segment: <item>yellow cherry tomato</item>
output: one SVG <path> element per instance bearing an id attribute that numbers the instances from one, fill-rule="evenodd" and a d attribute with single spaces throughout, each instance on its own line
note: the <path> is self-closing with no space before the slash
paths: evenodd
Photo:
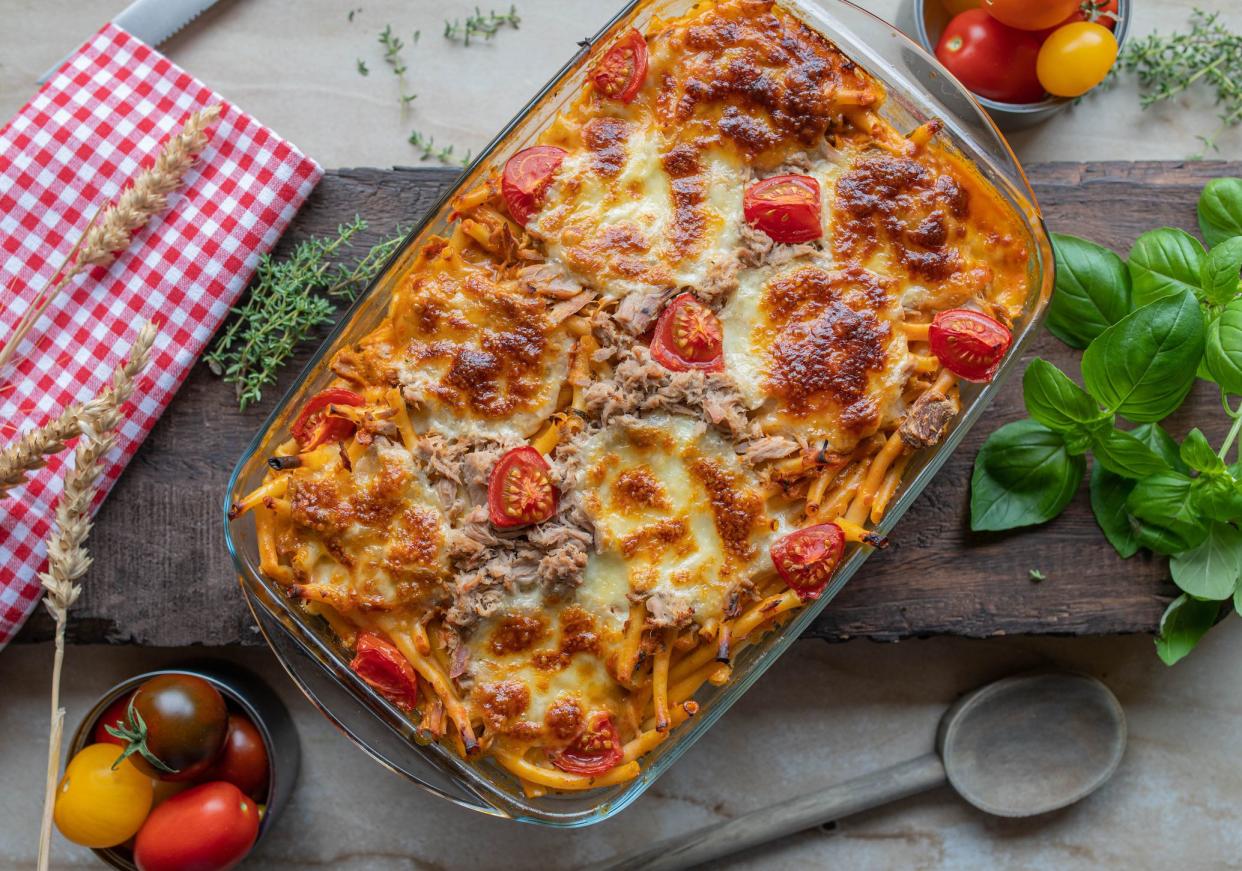
<path id="1" fill-rule="evenodd" d="M 967 10 L 977 8 L 982 5 L 983 0 L 942 0 L 942 4 L 950 16 L 955 16 Z"/>
<path id="2" fill-rule="evenodd" d="M 154 791 L 152 780 L 140 771 L 127 759 L 112 769 L 122 749 L 114 744 L 99 743 L 85 747 L 71 759 L 59 784 L 54 807 L 54 821 L 61 834 L 74 843 L 93 848 L 113 847 L 124 842 L 137 833 L 150 811 Z"/>
<path id="3" fill-rule="evenodd" d="M 1040 82 L 1049 93 L 1062 97 L 1077 97 L 1102 82 L 1115 62 L 1118 52 L 1116 38 L 1108 28 L 1093 22 L 1075 22 L 1058 28 L 1042 43 L 1037 60 L 1037 75 Z"/>

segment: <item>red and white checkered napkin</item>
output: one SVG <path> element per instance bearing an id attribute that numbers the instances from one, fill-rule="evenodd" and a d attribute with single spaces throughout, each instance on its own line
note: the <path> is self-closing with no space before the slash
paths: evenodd
<path id="1" fill-rule="evenodd" d="M 210 142 L 163 213 L 152 219 L 115 263 L 75 279 L 39 319 L 0 376 L 0 445 L 55 416 L 69 403 L 97 395 L 145 322 L 153 317 L 161 327 L 152 360 L 126 409 L 117 446 L 108 458 L 97 506 L 154 424 L 253 273 L 260 256 L 271 249 L 323 173 L 317 164 L 136 38 L 109 24 L 84 45 L 19 113 L 0 130 L 0 343 L 7 338 L 101 204 L 115 198 L 135 172 L 150 165 L 161 144 L 196 110 L 221 102 L 225 111 L 213 127 Z M 45 561 L 45 546 L 69 453 L 62 453 L 30 481 L 0 499 L 0 647 L 9 641 L 40 599 L 39 573 Z"/>

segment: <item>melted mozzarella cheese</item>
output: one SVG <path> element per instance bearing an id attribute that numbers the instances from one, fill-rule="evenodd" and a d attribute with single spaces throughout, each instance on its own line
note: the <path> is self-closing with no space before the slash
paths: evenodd
<path id="1" fill-rule="evenodd" d="M 721 616 L 730 591 L 766 567 L 771 525 L 754 475 L 741 466 L 731 446 L 714 431 L 708 431 L 697 421 L 682 416 L 657 416 L 640 421 L 623 420 L 589 438 L 584 447 L 583 504 L 595 525 L 601 551 L 590 556 L 579 592 L 579 601 L 594 598 L 620 605 L 631 591 L 648 597 L 649 613 L 672 624 Z"/>
<path id="2" fill-rule="evenodd" d="M 722 312 L 725 367 L 766 433 L 827 440 L 834 451 L 849 451 L 861 439 L 904 414 L 902 393 L 909 374 L 910 360 L 903 331 L 899 327 L 903 315 L 899 296 L 875 275 L 859 268 L 840 269 L 818 254 L 740 272 L 737 290 Z"/>
<path id="3" fill-rule="evenodd" d="M 415 274 L 395 300 L 393 322 L 400 339 L 394 371 L 410 410 L 411 421 L 416 430 L 475 437 L 525 437 L 533 433 L 555 410 L 560 389 L 567 376 L 572 338 L 564 327 L 552 324 L 545 299 L 523 293 L 515 281 L 495 278 L 490 269 L 466 263 L 447 251 L 448 267 Z"/>
<path id="4" fill-rule="evenodd" d="M 618 711 L 624 694 L 609 669 L 609 656 L 620 644 L 626 616 L 609 612 L 597 613 L 580 600 L 572 604 L 546 602 L 537 607 L 507 609 L 503 615 L 486 618 L 469 637 L 471 682 L 470 703 L 493 732 L 524 740 L 550 736 L 564 740 L 578 730 L 564 720 L 576 713 L 580 721 L 592 710 Z M 507 710 L 497 711 L 497 697 L 508 699 Z M 566 734 L 556 735 L 558 725 Z"/>
<path id="5" fill-rule="evenodd" d="M 746 173 L 744 165 L 734 153 L 707 145 L 679 144 L 661 138 L 648 122 L 604 116 L 588 120 L 583 129 L 605 123 L 614 131 L 607 149 L 589 147 L 596 139 L 584 134 L 587 145 L 569 152 L 546 196 L 541 210 L 528 228 L 545 243 L 549 258 L 563 264 L 579 279 L 607 297 L 619 299 L 635 292 L 701 286 L 735 265 Z"/>
<path id="6" fill-rule="evenodd" d="M 336 462 L 319 469 L 292 472 L 290 488 L 291 518 L 299 533 L 292 559 L 297 582 L 310 586 L 302 591 L 306 598 L 323 600 L 333 605 L 387 609 L 409 604 L 427 607 L 437 598 L 439 582 L 449 574 L 445 543 L 447 523 L 434 493 L 406 450 L 381 439 L 372 444 L 352 465 L 352 473 Z"/>

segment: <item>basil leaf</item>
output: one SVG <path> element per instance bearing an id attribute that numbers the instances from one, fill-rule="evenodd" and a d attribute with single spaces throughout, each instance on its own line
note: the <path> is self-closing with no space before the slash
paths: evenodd
<path id="1" fill-rule="evenodd" d="M 1199 199 L 1197 209 L 1200 228 L 1204 238 L 1209 244 L 1214 246 L 1231 237 L 1242 235 L 1242 178 L 1218 178 L 1210 181 L 1204 188 Z"/>
<path id="2" fill-rule="evenodd" d="M 1131 280 L 1124 262 L 1111 250 L 1075 236 L 1052 233 L 1052 244 L 1056 258 L 1055 290 L 1048 308 L 1045 324 L 1056 337 L 1071 347 L 1083 348 L 1102 331 L 1128 314 L 1131 308 Z"/>
<path id="3" fill-rule="evenodd" d="M 1135 305 L 1141 307 L 1163 298 L 1186 292 L 1200 294 L 1200 281 L 1204 251 L 1199 241 L 1181 229 L 1168 227 L 1146 232 L 1138 238 L 1130 251 L 1128 266 L 1132 281 L 1132 296 Z"/>
<path id="4" fill-rule="evenodd" d="M 1227 393 L 1242 394 L 1242 299 L 1236 299 L 1226 305 L 1219 315 L 1208 327 L 1204 351 L 1204 362 L 1213 380 Z"/>
<path id="5" fill-rule="evenodd" d="M 1200 599 L 1223 600 L 1232 596 L 1242 571 L 1242 533 L 1230 524 L 1215 522 L 1209 524 L 1206 538 L 1197 546 L 1184 552 L 1172 555 L 1170 559 L 1170 570 L 1174 581 L 1182 591 Z"/>
<path id="6" fill-rule="evenodd" d="M 1204 517 L 1223 522 L 1242 519 L 1242 494 L 1237 481 L 1231 474 L 1219 474 L 1213 475 L 1202 475 L 1194 479 L 1192 487 L 1192 499 L 1195 510 Z"/>
<path id="7" fill-rule="evenodd" d="M 1212 249 L 1204 260 L 1201 275 L 1201 284 L 1204 297 L 1214 304 L 1223 305 L 1234 299 L 1238 295 L 1240 275 L 1242 271 L 1242 235 L 1228 239 Z"/>
<path id="8" fill-rule="evenodd" d="M 1082 374 L 1087 391 L 1106 408 L 1137 422 L 1152 422 L 1164 418 L 1180 405 L 1193 384 L 1197 365 L 1204 348 L 1204 323 L 1197 299 L 1189 292 L 1181 292 L 1140 308 L 1103 332 L 1087 347 L 1082 360 Z"/>
<path id="9" fill-rule="evenodd" d="M 1242 584 L 1235 591 L 1233 595 L 1233 601 L 1235 610 L 1242 616 Z"/>
<path id="10" fill-rule="evenodd" d="M 1210 473 L 1220 473 L 1225 471 L 1225 464 L 1218 456 L 1200 429 L 1194 428 L 1188 433 L 1180 447 L 1179 454 L 1181 458 L 1189 467 L 1201 472 Z"/>
<path id="11" fill-rule="evenodd" d="M 1195 547 L 1207 536 L 1206 526 L 1193 507 L 1191 497 L 1192 479 L 1182 473 L 1171 472 L 1157 474 L 1139 481 L 1127 499 L 1126 509 L 1139 521 L 1137 535 L 1140 544 L 1160 553 L 1171 554 Z"/>
<path id="12" fill-rule="evenodd" d="M 1098 463 L 1114 474 L 1133 479 L 1144 478 L 1158 473 L 1172 471 L 1168 463 L 1143 442 L 1128 432 L 1115 429 L 1111 429 L 1101 436 L 1097 436 L 1092 445 L 1094 455 Z"/>
<path id="13" fill-rule="evenodd" d="M 1129 558 L 1137 552 L 1139 546 L 1135 531 L 1125 507 L 1126 500 L 1135 485 L 1135 481 L 1110 473 L 1097 461 L 1092 468 L 1089 485 L 1091 506 L 1097 522 L 1106 538 L 1122 558 Z"/>
<path id="14" fill-rule="evenodd" d="M 1074 431 L 1080 425 L 1091 425 L 1106 417 L 1092 398 L 1054 365 L 1040 358 L 1035 358 L 1029 366 L 1023 376 L 1023 391 L 1026 408 L 1031 417 L 1048 428 L 1062 432 Z"/>
<path id="15" fill-rule="evenodd" d="M 1166 665 L 1173 665 L 1189 653 L 1215 622 L 1220 610 L 1220 602 L 1203 602 L 1183 593 L 1169 605 L 1161 619 L 1159 636 L 1155 642 L 1158 655 Z"/>
<path id="16" fill-rule="evenodd" d="M 1130 434 L 1142 441 L 1165 461 L 1173 470 L 1184 473 L 1189 473 L 1189 468 L 1181 459 L 1178 445 L 1159 423 L 1144 423 L 1130 430 Z"/>
<path id="17" fill-rule="evenodd" d="M 975 530 L 1000 530 L 1045 522 L 1058 515 L 1073 497 L 1085 471 L 1085 459 L 1081 456 L 1070 456 L 1061 435 L 1032 420 L 1022 420 L 1004 426 L 991 435 L 977 454 L 972 477 L 971 528 Z"/>

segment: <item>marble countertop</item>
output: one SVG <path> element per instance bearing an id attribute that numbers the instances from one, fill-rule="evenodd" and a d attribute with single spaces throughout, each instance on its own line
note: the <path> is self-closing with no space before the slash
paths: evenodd
<path id="1" fill-rule="evenodd" d="M 1076 807 L 1030 821 L 999 820 L 972 810 L 945 788 L 734 858 L 727 868 L 852 867 L 1082 869 L 1102 867 L 1232 867 L 1242 862 L 1242 775 L 1231 762 L 1242 716 L 1242 623 L 1231 617 L 1187 660 L 1171 670 L 1158 663 L 1150 638 L 931 640 L 892 645 L 799 643 L 647 795 L 615 819 L 585 830 L 554 831 L 481 817 L 427 795 L 365 759 L 300 697 L 269 654 L 260 650 L 211 650 L 265 675 L 292 708 L 305 750 L 301 782 L 285 817 L 245 867 L 363 869 L 570 868 L 927 752 L 941 712 L 959 694 L 1012 672 L 1038 666 L 1068 667 L 1096 675 L 1115 691 L 1127 711 L 1131 740 L 1121 768 L 1108 786 Z M 474 2 L 409 0 L 224 0 L 199 23 L 164 46 L 172 58 L 329 166 L 411 165 L 419 155 L 405 140 L 414 128 L 460 151 L 481 146 L 618 6 L 617 0 L 521 0 L 522 28 L 470 49 L 445 43 L 440 34 L 444 18 L 466 15 Z M 1182 159 L 1200 150 L 1195 134 L 1215 128 L 1211 108 L 1189 98 L 1175 109 L 1140 112 L 1132 85 L 1124 82 L 1011 139 L 1022 160 Z M 32 867 L 41 794 L 51 648 L 15 646 L 0 653 L 0 765 L 7 788 L 0 791 L 0 869 Z M 0 0 L 0 119 L 10 116 L 33 93 L 35 77 L 127 3 L 123 0 Z M 71 727 L 103 689 L 126 675 L 204 652 L 77 647 L 67 652 L 64 696 Z M 1181 26 L 1193 5 L 1223 10 L 1236 29 L 1242 21 L 1233 0 L 1137 0 L 1133 34 Z M 401 110 L 397 82 L 384 66 L 376 34 L 388 22 L 406 39 L 418 28 L 422 39 L 407 52 L 412 106 Z M 55 837 L 54 867 L 91 867 L 91 854 Z M 1242 140 L 1236 130 L 1220 140 L 1225 156 L 1242 156 Z M 891 19 L 898 0 L 878 0 L 867 7 Z M 134 583 L 193 582 L 143 576 L 139 568 Z M 372 71 L 364 78 L 355 67 L 361 58 Z"/>

